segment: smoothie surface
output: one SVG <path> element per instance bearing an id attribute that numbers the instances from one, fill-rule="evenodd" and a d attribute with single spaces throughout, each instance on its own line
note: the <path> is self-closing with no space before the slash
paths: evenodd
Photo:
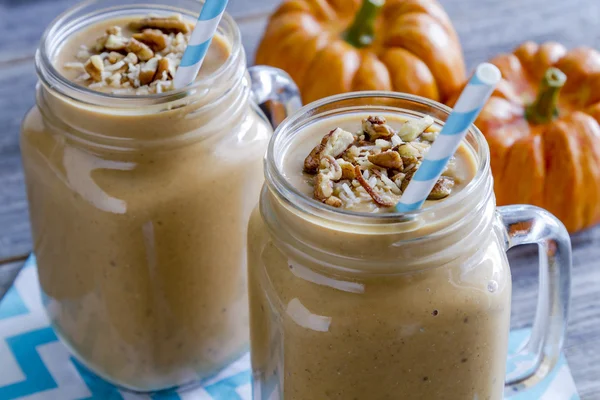
<path id="1" fill-rule="evenodd" d="M 333 207 L 360 212 L 394 212 L 397 203 L 438 135 L 440 128 L 429 115 L 417 120 L 390 113 L 357 113 L 352 115 L 336 116 L 323 119 L 306 127 L 298 133 L 282 158 L 282 168 L 284 176 L 303 194 Z M 452 196 L 464 188 L 475 176 L 477 167 L 474 154 L 467 144 L 463 143 L 452 158 L 422 207 L 427 207 Z"/>
<path id="2" fill-rule="evenodd" d="M 165 92 L 173 89 L 173 79 L 187 45 L 194 26 L 192 22 L 177 14 L 167 16 L 145 15 L 108 19 L 89 26 L 71 35 L 62 45 L 53 60 L 55 66 L 62 75 L 71 81 L 95 91 L 120 95 L 145 95 Z M 216 71 L 229 57 L 231 49 L 225 38 L 218 34 L 213 39 L 197 78 L 207 76 Z"/>

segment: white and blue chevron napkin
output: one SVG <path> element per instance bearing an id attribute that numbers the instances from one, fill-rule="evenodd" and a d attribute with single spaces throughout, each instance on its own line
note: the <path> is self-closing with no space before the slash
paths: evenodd
<path id="1" fill-rule="evenodd" d="M 28 262 L 0 304 L 0 400 L 24 399 L 31 400 L 150 400 L 251 400 L 249 356 L 245 355 L 218 375 L 204 382 L 201 388 L 181 392 L 171 391 L 147 396 L 121 391 L 92 374 L 74 360 L 67 350 L 58 340 L 50 325 L 42 306 L 34 258 Z M 557 366 L 541 384 L 524 392 L 505 394 L 511 400 L 580 400 L 566 360 L 562 356 Z M 528 333 L 523 330 L 511 333 L 510 351 L 516 351 L 526 339 Z"/>

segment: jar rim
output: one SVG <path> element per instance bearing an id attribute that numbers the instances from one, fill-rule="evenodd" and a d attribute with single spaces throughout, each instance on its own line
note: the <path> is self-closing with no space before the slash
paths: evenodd
<path id="1" fill-rule="evenodd" d="M 410 101 L 441 113 L 447 118 L 452 111 L 450 107 L 423 97 L 404 93 L 384 91 L 360 91 L 330 96 L 306 105 L 287 118 L 283 123 L 278 126 L 270 141 L 265 158 L 264 167 L 267 184 L 272 191 L 289 206 L 302 213 L 309 213 L 322 218 L 347 224 L 366 225 L 375 225 L 403 223 L 412 221 L 427 213 L 439 213 L 455 207 L 478 190 L 481 186 L 486 184 L 486 177 L 490 176 L 490 156 L 488 144 L 480 130 L 472 123 L 467 132 L 467 138 L 473 138 L 477 146 L 474 150 L 477 161 L 477 169 L 474 177 L 462 190 L 445 200 L 430 206 L 409 212 L 369 213 L 334 208 L 313 199 L 298 190 L 284 175 L 280 169 L 276 157 L 278 143 L 285 137 L 286 133 L 295 131 L 302 122 L 309 118 L 318 118 L 318 110 L 346 101 L 356 99 L 382 99 Z M 410 110 L 396 107 L 386 107 L 386 111 L 399 112 Z M 356 111 L 365 110 L 366 105 L 356 105 Z M 441 125 L 445 122 L 434 117 L 435 122 Z"/>
<path id="2" fill-rule="evenodd" d="M 241 42 L 241 34 L 239 28 L 231 15 L 225 12 L 218 26 L 218 31 L 230 33 L 231 52 L 227 60 L 214 71 L 189 85 L 182 88 L 161 93 L 144 95 L 125 95 L 101 92 L 90 89 L 71 81 L 62 75 L 56 68 L 52 59 L 53 55 L 49 50 L 54 39 L 61 36 L 65 30 L 73 29 L 79 30 L 84 22 L 92 17 L 115 16 L 128 11 L 137 11 L 178 13 L 196 20 L 200 10 L 206 0 L 189 0 L 189 5 L 198 6 L 198 12 L 180 7 L 156 3 L 124 4 L 92 10 L 82 15 L 76 16 L 86 9 L 107 2 L 104 0 L 88 0 L 67 9 L 52 21 L 43 33 L 36 55 L 36 68 L 38 77 L 45 85 L 74 100 L 94 105 L 108 105 L 114 108 L 131 106 L 133 100 L 136 107 L 164 104 L 190 97 L 222 80 L 222 76 L 227 72 L 236 67 L 238 58 L 243 57 L 243 48 Z M 102 18 L 94 21 L 99 22 L 107 18 Z"/>

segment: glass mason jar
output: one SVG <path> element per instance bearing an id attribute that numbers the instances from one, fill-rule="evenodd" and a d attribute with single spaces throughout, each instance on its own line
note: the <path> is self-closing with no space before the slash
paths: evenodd
<path id="1" fill-rule="evenodd" d="M 47 311 L 57 334 L 83 364 L 108 381 L 136 391 L 152 391 L 186 384 L 211 375 L 248 350 L 248 322 L 246 270 L 246 230 L 249 216 L 258 199 L 263 180 L 262 161 L 273 128 L 250 95 L 252 86 L 262 90 L 262 102 L 268 95 L 264 86 L 286 90 L 274 91 L 300 102 L 288 76 L 262 67 L 251 72 L 258 79 L 251 86 L 238 28 L 231 17 L 225 14 L 217 31 L 230 46 L 231 55 L 218 70 L 182 90 L 147 96 L 120 96 L 95 92 L 68 81 L 53 67 L 53 60 L 66 38 L 93 23 L 119 17 L 178 13 L 195 20 L 203 3 L 193 0 L 161 1 L 114 0 L 86 2 L 64 13 L 46 30 L 35 58 L 39 81 L 35 106 L 27 115 L 22 126 L 21 144 L 35 250 Z"/>
<path id="2" fill-rule="evenodd" d="M 248 233 L 251 346 L 254 399 L 486 399 L 501 400 L 505 384 L 530 386 L 541 380 L 557 360 L 564 337 L 569 299 L 571 257 L 570 240 L 562 224 L 544 210 L 526 205 L 496 208 L 489 162 L 489 149 L 481 133 L 473 125 L 465 138 L 479 165 L 475 177 L 462 191 L 430 207 L 406 214 L 366 214 L 332 208 L 302 195 L 282 174 L 282 156 L 293 143 L 295 134 L 323 118 L 358 113 L 396 113 L 409 117 L 431 116 L 442 125 L 451 110 L 440 104 L 414 96 L 381 92 L 362 92 L 331 97 L 304 107 L 280 125 L 270 143 L 265 164 L 266 184 L 261 194 L 260 205 L 251 216 Z M 537 243 L 541 248 L 539 309 L 528 344 L 509 359 L 512 373 L 505 379 L 511 298 L 511 275 L 505 252 L 511 247 L 524 243 Z"/>

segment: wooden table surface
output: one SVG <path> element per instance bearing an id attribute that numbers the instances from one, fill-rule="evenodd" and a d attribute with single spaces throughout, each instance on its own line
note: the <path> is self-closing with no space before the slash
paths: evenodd
<path id="1" fill-rule="evenodd" d="M 33 55 L 42 31 L 54 17 L 76 1 L 70 0 L 0 0 L 0 87 L 0 211 L 0 297 L 6 289 L 31 248 L 31 242 L 18 143 L 19 126 L 24 113 L 34 104 L 34 88 L 36 81 L 33 62 Z M 441 0 L 461 37 L 468 66 L 472 67 L 498 53 L 509 51 L 524 40 L 545 41 L 549 40 L 560 41 L 570 47 L 585 45 L 600 48 L 600 0 Z M 584 399 L 600 399 L 600 257 L 600 227 L 573 236 L 574 258 L 571 313 L 565 351 L 579 392 Z M 510 256 L 514 285 L 512 326 L 516 328 L 528 325 L 533 317 L 537 292 L 537 250 L 531 247 L 512 250 Z M 230 0 L 228 10 L 239 22 L 250 64 L 269 12 L 277 5 L 277 0 Z"/>

